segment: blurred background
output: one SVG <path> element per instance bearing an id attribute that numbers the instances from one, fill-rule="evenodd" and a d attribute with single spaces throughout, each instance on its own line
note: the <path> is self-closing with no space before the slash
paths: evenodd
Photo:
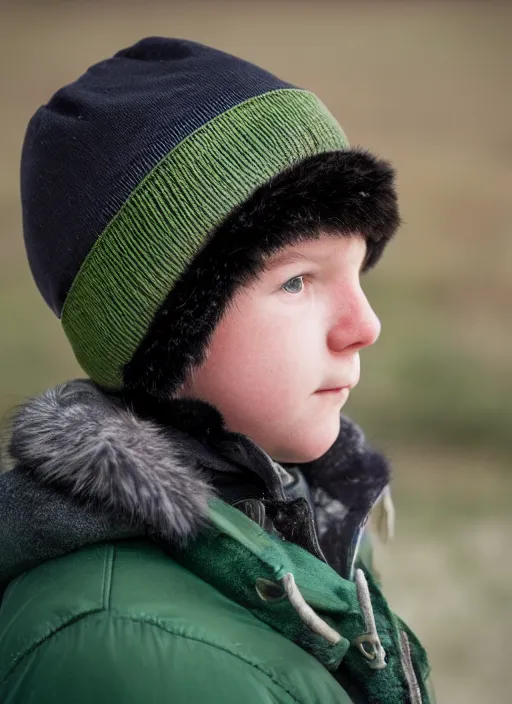
<path id="1" fill-rule="evenodd" d="M 118 1 L 39 2 L 1 3 L 0 40 L 0 416 L 25 397 L 80 373 L 57 321 L 43 303 L 31 279 L 22 244 L 18 180 L 20 150 L 26 124 L 39 105 L 92 64 L 144 36 L 155 34 L 190 38 L 241 56 L 293 82 L 318 93 L 342 124 L 352 144 L 364 146 L 395 162 L 404 225 L 379 266 L 364 281 L 367 292 L 384 325 L 379 343 L 363 355 L 362 380 L 346 410 L 393 462 L 397 539 L 377 551 L 377 561 L 391 605 L 417 631 L 430 653 L 439 703 L 511 702 L 512 682 L 509 638 L 512 631 L 511 491 L 512 413 L 512 229 L 511 222 L 512 150 L 512 4 L 493 2 L 335 1 L 189 0 L 185 2 Z"/>

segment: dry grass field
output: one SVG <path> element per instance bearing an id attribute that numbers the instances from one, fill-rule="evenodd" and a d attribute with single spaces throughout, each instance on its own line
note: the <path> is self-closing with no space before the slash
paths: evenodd
<path id="1" fill-rule="evenodd" d="M 512 475 L 510 460 L 512 449 L 512 232 L 510 213 L 512 178 L 512 4 L 504 2 L 326 1 L 211 0 L 180 2 L 106 1 L 41 2 L 1 3 L 0 56 L 0 415 L 23 397 L 79 373 L 58 324 L 37 294 L 24 258 L 18 195 L 19 154 L 25 126 L 33 111 L 57 89 L 98 60 L 143 36 L 161 34 L 195 39 L 245 57 L 298 84 L 316 91 L 340 120 L 352 143 L 367 146 L 396 164 L 404 226 L 379 266 L 368 278 L 366 288 L 384 326 L 378 345 L 364 354 L 362 379 L 348 409 L 393 461 L 398 519 L 396 540 L 376 553 L 391 603 L 411 624 L 430 650 L 439 704 L 476 704 L 512 701 L 512 674 L 509 659 L 512 624 L 512 563 L 510 559 Z"/>

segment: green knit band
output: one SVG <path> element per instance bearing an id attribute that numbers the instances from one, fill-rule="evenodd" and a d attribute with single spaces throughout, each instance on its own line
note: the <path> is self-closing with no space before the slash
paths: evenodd
<path id="1" fill-rule="evenodd" d="M 183 140 L 144 178 L 105 229 L 88 255 L 74 281 L 63 308 L 62 323 L 80 365 L 94 381 L 114 389 L 122 387 L 122 368 L 132 357 L 145 335 L 157 311 L 212 229 L 223 221 L 234 207 L 244 202 L 254 190 L 283 170 L 304 158 L 328 151 L 348 149 L 348 143 L 341 127 L 315 95 L 298 89 L 282 89 L 261 95 L 238 105 L 213 119 Z"/>

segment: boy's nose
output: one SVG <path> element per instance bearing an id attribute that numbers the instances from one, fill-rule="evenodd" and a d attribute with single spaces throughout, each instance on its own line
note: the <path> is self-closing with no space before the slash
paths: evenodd
<path id="1" fill-rule="evenodd" d="M 358 294 L 353 294 L 348 302 L 346 298 L 335 323 L 331 328 L 328 335 L 328 345 L 333 352 L 340 352 L 350 349 L 356 351 L 374 344 L 377 340 L 381 331 L 381 323 L 361 289 Z"/>

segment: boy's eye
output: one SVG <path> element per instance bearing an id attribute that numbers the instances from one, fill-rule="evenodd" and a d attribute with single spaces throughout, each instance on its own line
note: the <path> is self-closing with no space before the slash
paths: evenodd
<path id="1" fill-rule="evenodd" d="M 304 284 L 304 276 L 298 276 L 291 279 L 282 286 L 282 289 L 290 293 L 298 293 L 302 291 Z"/>

